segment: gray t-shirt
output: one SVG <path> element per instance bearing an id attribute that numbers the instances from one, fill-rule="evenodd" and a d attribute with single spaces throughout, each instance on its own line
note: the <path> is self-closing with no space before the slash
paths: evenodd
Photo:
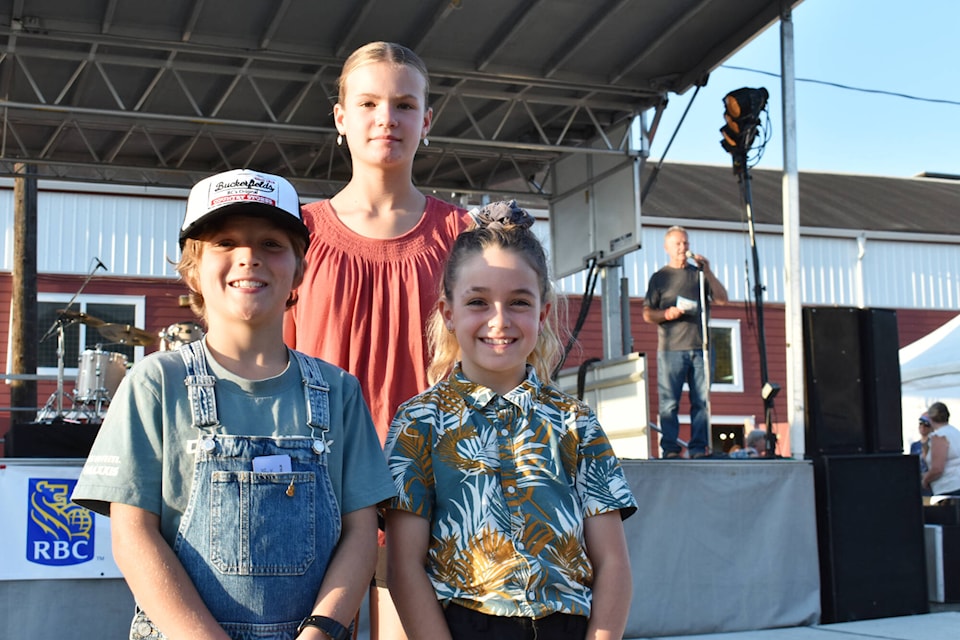
<path id="1" fill-rule="evenodd" d="M 179 352 L 155 352 L 136 365 L 121 382 L 82 471 L 72 497 L 76 503 L 108 516 L 110 503 L 116 502 L 136 506 L 160 515 L 163 537 L 172 545 L 190 493 L 194 468 L 194 452 L 199 432 L 192 424 L 185 381 L 186 370 Z M 320 361 L 322 373 L 329 388 L 331 427 L 326 438 L 333 442 L 328 459 L 330 478 L 343 514 L 376 504 L 395 495 L 391 477 L 357 379 L 334 365 Z M 288 369 L 274 378 L 252 381 L 231 374 L 212 358 L 204 345 L 209 371 L 216 379 L 215 391 L 222 433 L 233 435 L 274 436 L 311 435 L 307 424 L 305 396 L 299 366 L 291 353 Z"/>
<path id="2" fill-rule="evenodd" d="M 696 268 L 688 264 L 680 269 L 666 265 L 650 277 L 644 303 L 646 307 L 656 310 L 664 310 L 673 306 L 678 306 L 686 312 L 677 320 L 661 322 L 658 326 L 658 351 L 677 351 L 698 350 L 703 347 L 701 326 L 699 273 Z M 709 281 L 705 282 L 707 301 L 711 300 Z"/>

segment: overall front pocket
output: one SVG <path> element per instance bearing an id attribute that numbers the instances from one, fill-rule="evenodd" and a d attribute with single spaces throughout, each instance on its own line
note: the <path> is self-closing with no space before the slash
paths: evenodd
<path id="1" fill-rule="evenodd" d="M 223 574 L 277 576 L 302 575 L 316 558 L 316 475 L 312 472 L 271 473 L 217 471 L 212 474 L 210 505 L 210 561 Z"/>

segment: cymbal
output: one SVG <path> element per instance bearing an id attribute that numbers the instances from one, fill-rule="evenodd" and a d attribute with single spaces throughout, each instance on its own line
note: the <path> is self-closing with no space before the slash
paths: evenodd
<path id="1" fill-rule="evenodd" d="M 129 325 L 114 323 L 107 323 L 97 327 L 98 331 L 106 338 L 115 343 L 137 346 L 146 346 L 155 342 L 156 338 L 150 333 L 141 329 Z"/>
<path id="2" fill-rule="evenodd" d="M 56 311 L 58 315 L 73 321 L 77 321 L 92 327 L 100 327 L 104 325 L 104 321 L 79 311 L 67 309 L 60 309 Z"/>

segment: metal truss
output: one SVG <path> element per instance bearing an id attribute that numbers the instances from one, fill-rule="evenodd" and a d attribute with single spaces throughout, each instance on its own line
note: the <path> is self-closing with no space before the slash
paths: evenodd
<path id="1" fill-rule="evenodd" d="M 7 44 L 0 58 L 0 107 L 3 127 L 0 142 L 0 174 L 12 175 L 14 163 L 32 163 L 43 178 L 182 187 L 213 171 L 249 166 L 284 174 L 313 196 L 330 195 L 347 181 L 350 170 L 349 153 L 336 146 L 331 114 L 341 60 L 269 48 L 285 3 L 280 3 L 256 50 L 191 42 L 201 3 L 196 3 L 177 39 L 153 39 L 111 34 L 110 18 L 117 2 L 110 2 L 97 33 L 52 28 L 22 15 L 0 31 Z M 429 146 L 418 153 L 414 180 L 424 189 L 463 195 L 490 193 L 504 186 L 542 199 L 548 195 L 541 190 L 550 162 L 567 153 L 624 155 L 628 140 L 607 136 L 659 94 L 609 85 L 554 80 L 483 72 L 486 62 L 479 63 L 480 71 L 431 71 L 431 95 L 435 118 Z"/>
<path id="2" fill-rule="evenodd" d="M 407 44 L 421 55 L 429 67 L 434 118 L 429 147 L 418 152 L 413 178 L 422 189 L 470 196 L 506 190 L 536 199 L 550 198 L 541 188 L 554 161 L 567 154 L 630 155 L 625 124 L 651 107 L 662 109 L 668 95 L 704 83 L 710 68 L 776 19 L 783 0 L 423 0 L 165 0 L 161 3 L 144 0 L 0 0 L 0 174 L 10 174 L 14 163 L 35 164 L 39 177 L 182 187 L 213 171 L 249 165 L 290 176 L 307 195 L 328 196 L 350 177 L 350 155 L 335 145 L 332 111 L 341 63 L 357 45 L 384 38 Z"/>

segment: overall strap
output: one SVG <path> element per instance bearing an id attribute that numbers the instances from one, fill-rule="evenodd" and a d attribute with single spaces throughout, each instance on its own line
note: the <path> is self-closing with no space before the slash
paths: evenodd
<path id="1" fill-rule="evenodd" d="M 328 452 L 333 442 L 326 439 L 326 434 L 330 427 L 329 390 L 329 385 L 326 383 L 317 360 L 298 351 L 291 350 L 298 362 L 302 376 L 305 395 L 307 414 L 307 421 L 316 442 L 316 448 L 322 449 L 322 452 Z"/>
<path id="2" fill-rule="evenodd" d="M 187 374 L 185 379 L 193 423 L 192 426 L 200 429 L 218 424 L 216 401 L 214 390 L 216 378 L 208 373 L 206 359 L 201 339 L 181 346 L 178 350 L 184 362 Z"/>

